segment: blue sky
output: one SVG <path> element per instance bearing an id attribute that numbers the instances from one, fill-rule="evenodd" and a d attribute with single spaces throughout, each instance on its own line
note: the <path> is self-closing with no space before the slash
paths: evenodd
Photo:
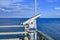
<path id="1" fill-rule="evenodd" d="M 25 17 L 30 17 L 34 16 L 34 0 L 0 0 L 0 18 L 22 18 L 20 17 L 25 18 L 23 17 L 27 18 Z M 37 2 L 37 9 L 36 14 L 40 13 L 41 14 L 41 18 L 60 18 L 60 0 L 36 0 Z"/>

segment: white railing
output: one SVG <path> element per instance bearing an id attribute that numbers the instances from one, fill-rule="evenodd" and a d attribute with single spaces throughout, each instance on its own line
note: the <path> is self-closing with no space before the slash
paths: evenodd
<path id="1" fill-rule="evenodd" d="M 3 25 L 5 26 L 0 26 L 0 28 L 12 27 L 25 27 L 22 25 Z"/>
<path id="2" fill-rule="evenodd" d="M 54 40 L 54 39 L 47 35 L 40 31 L 37 31 L 38 35 L 38 40 L 44 40 L 42 39 L 49 40 Z"/>

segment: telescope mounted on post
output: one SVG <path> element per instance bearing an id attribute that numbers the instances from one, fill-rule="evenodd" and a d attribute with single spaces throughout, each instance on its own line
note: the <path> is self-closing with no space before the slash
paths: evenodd
<path id="1" fill-rule="evenodd" d="M 35 16 L 36 12 L 37 9 L 35 8 L 37 8 L 36 3 L 37 0 L 34 0 L 34 17 L 33 17 L 28 20 L 24 22 L 23 23 L 24 27 L 25 25 L 25 32 L 29 32 L 28 33 L 30 36 L 30 40 L 37 40 L 37 33 L 36 30 L 37 32 L 36 20 L 36 19 L 40 17 L 40 15 L 39 14 Z M 25 35 L 26 35 L 26 34 L 25 33 Z M 27 37 L 26 36 L 26 38 L 27 38 Z"/>
<path id="2" fill-rule="evenodd" d="M 36 19 L 40 17 L 40 15 L 37 15 L 35 16 L 24 22 L 23 23 L 24 27 L 25 25 L 25 31 L 29 33 L 28 34 L 30 35 L 30 40 L 36 40 L 37 38 L 37 34 L 36 30 L 37 32 L 36 20 Z M 27 25 L 28 25 L 28 26 L 27 27 Z M 35 35 L 35 36 L 34 37 L 34 35 Z"/>
<path id="3" fill-rule="evenodd" d="M 24 22 L 23 21 L 23 25 L 27 24 L 32 21 L 35 20 L 41 16 L 39 14 L 35 16 Z"/>

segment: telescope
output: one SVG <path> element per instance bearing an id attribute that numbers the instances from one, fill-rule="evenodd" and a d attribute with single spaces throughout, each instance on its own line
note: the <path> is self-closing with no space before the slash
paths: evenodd
<path id="1" fill-rule="evenodd" d="M 37 29 L 37 25 L 36 27 L 37 23 L 36 25 L 36 19 L 37 19 L 41 16 L 39 14 L 35 16 L 24 22 L 23 21 L 23 25 L 25 25 L 26 29 L 25 27 L 26 33 L 27 31 L 30 36 L 30 40 L 37 40 L 37 31 L 36 33 Z M 28 26 L 27 27 L 27 25 L 28 25 Z"/>

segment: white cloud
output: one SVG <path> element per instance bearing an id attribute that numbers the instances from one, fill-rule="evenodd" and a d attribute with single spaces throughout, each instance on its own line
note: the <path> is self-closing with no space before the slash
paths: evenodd
<path id="1" fill-rule="evenodd" d="M 5 6 L 3 7 L 8 6 L 11 4 L 11 3 L 7 1 L 0 1 L 0 6 Z"/>
<path id="2" fill-rule="evenodd" d="M 12 0 L 10 1 L 17 2 L 23 2 L 25 0 Z"/>
<path id="3" fill-rule="evenodd" d="M 6 15 L 7 15 L 7 13 L 10 13 L 8 14 L 8 17 L 21 17 L 22 15 L 23 17 L 28 17 L 28 16 L 31 17 L 33 15 L 32 13 L 33 13 L 33 10 L 34 10 L 33 6 L 27 4 L 24 5 L 20 3 L 18 3 L 19 1 L 16 0 L 12 0 L 12 3 L 11 0 L 8 1 L 6 0 L 4 1 L 4 0 L 2 0 L 2 1 L 0 0 L 0 11 L 3 11 L 3 12 L 1 12 L 2 14 L 1 14 L 2 16 L 0 16 L 0 17 L 3 17 L 3 13 L 5 14 L 5 16 L 4 17 L 7 17 Z M 20 0 L 20 2 L 25 2 L 23 0 Z M 29 16 L 29 14 L 31 15 Z M 17 16 L 18 14 L 19 16 Z M 25 15 L 22 14 L 25 14 Z M 27 15 L 27 16 L 24 16 Z M 13 14 L 11 15 L 11 14 Z M 14 15 L 16 15 L 14 16 Z M 12 16 L 13 15 L 13 16 Z"/>
<path id="4" fill-rule="evenodd" d="M 35 8 L 33 8 L 28 5 L 23 5 L 19 3 L 20 4 L 14 4 L 12 3 L 23 2 L 25 0 L 0 0 L 0 10 L 4 11 L 5 12 L 16 12 L 20 11 L 20 12 L 28 10 L 33 10 Z"/>
<path id="5" fill-rule="evenodd" d="M 53 9 L 60 10 L 60 7 L 56 7 Z"/>
<path id="6" fill-rule="evenodd" d="M 28 6 L 30 5 L 17 5 L 13 6 L 5 7 L 0 7 L 0 11 L 1 10 L 4 12 L 10 12 L 8 13 L 13 12 L 15 12 L 13 13 L 18 12 L 22 12 L 27 11 L 31 11 L 35 8 Z"/>
<path id="7" fill-rule="evenodd" d="M 17 2 L 23 2 L 23 0 L 0 0 L 0 6 L 4 6 L 5 7 Z"/>
<path id="8" fill-rule="evenodd" d="M 60 2 L 60 0 L 45 0 L 48 2 Z"/>

